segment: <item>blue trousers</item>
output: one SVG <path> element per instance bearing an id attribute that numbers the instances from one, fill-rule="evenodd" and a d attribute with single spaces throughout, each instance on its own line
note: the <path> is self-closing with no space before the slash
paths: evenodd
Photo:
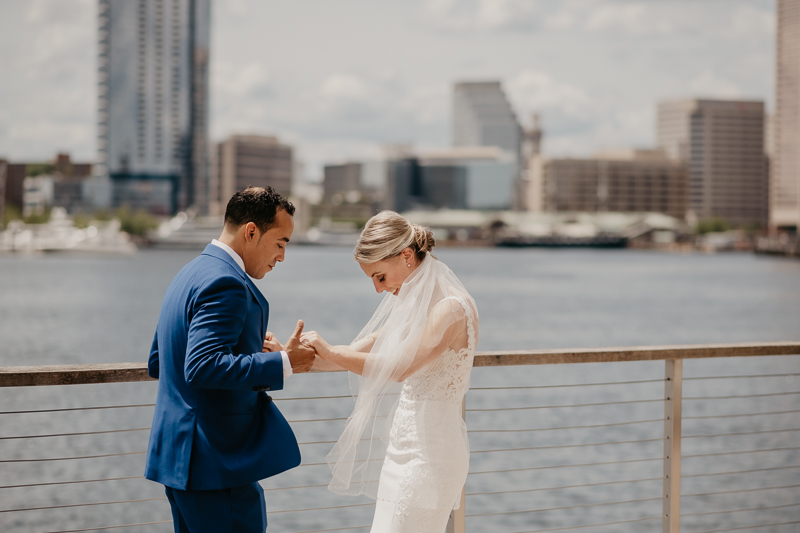
<path id="1" fill-rule="evenodd" d="M 241 486 L 218 490 L 182 490 L 166 487 L 166 494 L 171 506 L 175 533 L 265 533 L 267 526 L 267 516 L 263 490 L 258 482 Z"/>

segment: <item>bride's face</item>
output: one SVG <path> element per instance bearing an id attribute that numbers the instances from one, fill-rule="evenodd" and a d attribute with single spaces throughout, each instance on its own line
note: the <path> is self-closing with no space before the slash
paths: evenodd
<path id="1" fill-rule="evenodd" d="M 380 293 L 385 291 L 397 295 L 403 283 L 417 266 L 418 262 L 409 248 L 405 248 L 400 255 L 387 259 L 373 263 L 360 263 L 360 266 L 367 276 L 372 280 L 377 292 Z"/>

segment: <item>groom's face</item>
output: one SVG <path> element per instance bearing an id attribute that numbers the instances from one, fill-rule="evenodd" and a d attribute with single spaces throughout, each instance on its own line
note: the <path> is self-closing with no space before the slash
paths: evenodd
<path id="1" fill-rule="evenodd" d="M 286 211 L 281 209 L 276 214 L 275 221 L 263 235 L 254 224 L 251 229 L 248 223 L 245 236 L 246 245 L 242 256 L 247 274 L 256 279 L 262 279 L 266 273 L 272 270 L 277 262 L 283 262 L 285 255 L 285 248 L 290 239 L 293 229 L 293 218 Z"/>

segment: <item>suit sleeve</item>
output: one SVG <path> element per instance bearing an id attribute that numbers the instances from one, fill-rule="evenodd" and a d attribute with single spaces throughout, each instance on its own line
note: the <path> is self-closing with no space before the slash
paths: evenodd
<path id="1" fill-rule="evenodd" d="M 191 316 L 188 334 L 184 373 L 187 384 L 196 388 L 243 390 L 279 390 L 283 388 L 283 364 L 280 352 L 259 352 L 251 354 L 234 354 L 233 349 L 238 343 L 243 331 L 248 303 L 247 289 L 242 280 L 230 276 L 215 279 L 208 285 L 198 290 L 191 307 Z"/>
<path id="2" fill-rule="evenodd" d="M 157 332 L 154 336 L 148 361 L 148 373 L 150 377 L 157 379 L 159 378 L 159 358 L 158 345 Z"/>

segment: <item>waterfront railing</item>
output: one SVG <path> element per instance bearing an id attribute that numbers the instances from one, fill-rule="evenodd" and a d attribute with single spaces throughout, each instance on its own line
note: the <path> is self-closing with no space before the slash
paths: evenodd
<path id="1" fill-rule="evenodd" d="M 476 355 L 474 376 L 481 372 L 481 385 L 469 389 L 464 410 L 471 442 L 471 467 L 459 510 L 450 517 L 449 532 L 542 533 L 560 531 L 651 531 L 697 533 L 746 530 L 780 532 L 798 531 L 800 519 L 800 360 L 776 356 L 800 356 L 800 342 L 501 352 L 480 352 Z M 140 397 L 154 398 L 155 390 L 143 363 L 0 368 L 0 496 L 0 530 L 7 532 L 52 533 L 117 530 L 132 532 L 171 531 L 169 507 L 161 487 L 142 478 L 144 454 L 154 404 L 134 401 Z M 369 531 L 373 503 L 331 494 L 325 489 L 329 474 L 324 458 L 340 433 L 353 402 L 350 394 L 290 396 L 274 398 L 296 430 L 304 457 L 301 467 L 264 482 L 272 533 L 319 533 L 331 531 Z M 543 382 L 532 365 L 562 365 L 575 363 L 616 364 L 615 379 L 575 381 L 569 372 Z M 685 372 L 685 361 L 753 357 L 753 372 Z M 651 362 L 644 371 L 629 372 L 632 362 Z M 92 402 L 93 398 L 119 398 L 117 402 Z M 509 367 L 518 379 L 507 380 Z M 507 373 L 492 380 L 492 372 Z"/>

